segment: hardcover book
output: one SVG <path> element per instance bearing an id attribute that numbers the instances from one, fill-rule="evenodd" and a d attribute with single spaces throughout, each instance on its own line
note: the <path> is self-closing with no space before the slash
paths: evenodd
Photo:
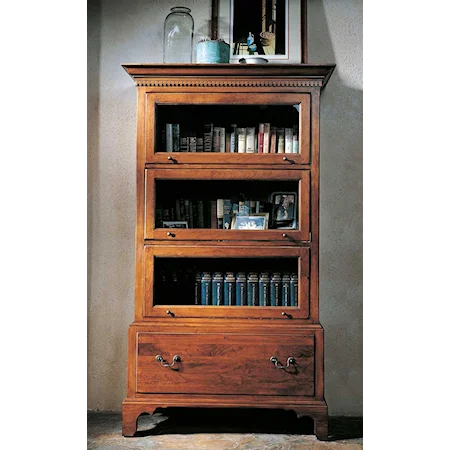
<path id="1" fill-rule="evenodd" d="M 258 274 L 254 272 L 250 272 L 248 276 L 247 283 L 247 304 L 250 306 L 259 306 L 258 283 L 259 282 L 258 278 Z"/>
<path id="2" fill-rule="evenodd" d="M 172 124 L 173 147 L 173 152 L 179 152 L 180 150 L 180 124 L 176 123 Z"/>
<path id="3" fill-rule="evenodd" d="M 204 305 L 211 305 L 212 303 L 211 289 L 212 285 L 212 280 L 211 273 L 207 272 L 203 272 L 201 279 L 201 304 Z"/>
<path id="4" fill-rule="evenodd" d="M 247 278 L 245 273 L 240 271 L 237 275 L 236 280 L 236 305 L 239 306 L 246 306 L 247 304 Z"/>
<path id="5" fill-rule="evenodd" d="M 219 228 L 218 227 L 217 214 L 217 200 L 214 200 L 210 201 L 210 228 L 215 229 Z"/>
<path id="6" fill-rule="evenodd" d="M 165 134 L 166 148 L 166 152 L 173 152 L 173 126 L 171 123 L 167 123 L 165 126 Z"/>
<path id="7" fill-rule="evenodd" d="M 217 199 L 216 213 L 217 215 L 217 228 L 219 229 L 223 229 L 224 225 L 224 199 Z"/>
<path id="8" fill-rule="evenodd" d="M 223 127 L 219 127 L 219 150 L 221 153 L 225 153 L 226 147 L 226 137 L 225 128 Z"/>
<path id="9" fill-rule="evenodd" d="M 297 306 L 298 300 L 298 276 L 296 273 L 292 273 L 290 277 L 290 306 L 294 307 Z"/>
<path id="10" fill-rule="evenodd" d="M 199 137 L 198 135 L 196 138 L 196 152 L 202 152 L 204 151 L 203 144 L 203 136 Z"/>
<path id="11" fill-rule="evenodd" d="M 281 292 L 282 300 L 281 298 L 282 306 L 290 306 L 290 275 L 288 274 L 283 274 L 282 279 L 282 288 Z"/>
<path id="12" fill-rule="evenodd" d="M 237 128 L 237 145 L 238 153 L 246 153 L 246 128 Z"/>
<path id="13" fill-rule="evenodd" d="M 269 153 L 270 133 L 270 123 L 264 123 L 263 130 L 263 153 Z"/>
<path id="14" fill-rule="evenodd" d="M 272 275 L 270 283 L 270 305 L 273 306 L 282 306 L 282 298 L 281 293 L 282 289 L 281 284 L 282 281 L 281 274 L 275 271 Z"/>
<path id="15" fill-rule="evenodd" d="M 225 135 L 225 151 L 226 153 L 230 153 L 230 144 L 231 134 L 228 132 L 226 132 Z"/>
<path id="16" fill-rule="evenodd" d="M 285 138 L 284 134 L 285 132 L 284 128 L 277 128 L 277 153 L 285 153 Z"/>
<path id="17" fill-rule="evenodd" d="M 182 131 L 180 134 L 180 152 L 187 152 L 189 151 L 189 147 L 188 136 L 187 132 Z"/>
<path id="18" fill-rule="evenodd" d="M 195 132 L 190 132 L 188 138 L 189 152 L 196 152 L 196 148 L 197 144 L 196 141 L 196 137 Z"/>
<path id="19" fill-rule="evenodd" d="M 211 123 L 204 124 L 203 142 L 204 152 L 211 152 L 213 151 L 212 147 L 213 133 L 213 125 L 212 123 Z"/>
<path id="20" fill-rule="evenodd" d="M 224 304 L 223 292 L 224 284 L 223 274 L 220 272 L 215 272 L 212 281 L 212 304 L 215 306 L 223 306 Z"/>
<path id="21" fill-rule="evenodd" d="M 237 152 L 236 144 L 237 130 L 237 126 L 236 124 L 232 124 L 231 126 L 230 141 L 230 152 L 233 153 Z"/>
<path id="22" fill-rule="evenodd" d="M 255 128 L 253 127 L 247 127 L 246 130 L 246 153 L 255 153 Z"/>
<path id="23" fill-rule="evenodd" d="M 215 152 L 220 152 L 221 139 L 220 132 L 220 127 L 213 127 L 213 144 L 212 151 Z"/>
<path id="24" fill-rule="evenodd" d="M 270 280 L 268 272 L 264 272 L 260 274 L 259 281 L 259 306 L 270 306 Z"/>
<path id="25" fill-rule="evenodd" d="M 235 274 L 232 272 L 227 272 L 224 281 L 224 304 L 227 306 L 232 306 L 236 305 L 236 281 Z"/>
<path id="26" fill-rule="evenodd" d="M 285 147 L 285 153 L 293 153 L 293 128 L 285 128 L 285 143 L 284 141 Z"/>
<path id="27" fill-rule="evenodd" d="M 269 152 L 272 153 L 276 153 L 277 151 L 277 127 L 273 126 L 271 126 L 270 135 L 270 147 Z"/>
<path id="28" fill-rule="evenodd" d="M 264 141 L 264 123 L 259 123 L 258 130 L 258 141 L 257 152 L 259 153 L 263 153 Z"/>
<path id="29" fill-rule="evenodd" d="M 198 200 L 197 203 L 198 222 L 198 228 L 205 228 L 204 213 L 204 205 L 203 200 Z"/>
<path id="30" fill-rule="evenodd" d="M 293 130 L 293 153 L 299 153 L 299 130 L 298 125 L 294 125 Z"/>

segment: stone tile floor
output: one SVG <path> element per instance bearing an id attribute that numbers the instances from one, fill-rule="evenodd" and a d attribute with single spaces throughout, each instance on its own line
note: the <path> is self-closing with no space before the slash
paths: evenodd
<path id="1" fill-rule="evenodd" d="M 329 432 L 330 438 L 329 442 L 318 441 L 312 433 L 313 429 L 312 421 L 307 418 L 298 420 L 293 412 L 274 410 L 218 409 L 169 408 L 156 411 L 154 415 L 142 415 L 138 421 L 138 430 L 135 437 L 124 438 L 121 434 L 121 414 L 113 412 L 88 412 L 88 450 L 124 450 L 128 449 L 143 450 L 209 450 L 220 449 L 247 450 L 251 449 L 268 450 L 357 450 L 363 449 L 362 430 L 362 418 L 338 417 L 330 418 Z"/>

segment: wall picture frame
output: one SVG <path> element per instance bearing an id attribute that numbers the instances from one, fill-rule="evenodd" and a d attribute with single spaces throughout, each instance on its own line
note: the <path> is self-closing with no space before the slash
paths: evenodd
<path id="1" fill-rule="evenodd" d="M 253 59 L 262 57 L 271 63 L 282 64 L 294 64 L 307 63 L 307 0 L 250 0 L 245 2 L 237 0 L 219 0 L 213 3 L 213 17 L 217 15 L 217 33 L 219 38 L 230 44 L 230 63 L 238 63 L 242 57 L 248 62 Z M 215 4 L 218 4 L 218 11 L 215 11 Z"/>
<path id="2" fill-rule="evenodd" d="M 163 224 L 163 228 L 181 228 L 188 229 L 188 222 L 186 221 L 163 221 L 162 224 Z"/>
<path id="3" fill-rule="evenodd" d="M 297 229 L 298 223 L 297 192 L 274 192 L 271 194 L 272 214 L 272 228 L 279 229 Z"/>
<path id="4" fill-rule="evenodd" d="M 232 220 L 231 229 L 238 230 L 264 230 L 268 229 L 269 221 L 269 213 L 254 213 L 256 214 L 242 215 L 235 215 Z"/>

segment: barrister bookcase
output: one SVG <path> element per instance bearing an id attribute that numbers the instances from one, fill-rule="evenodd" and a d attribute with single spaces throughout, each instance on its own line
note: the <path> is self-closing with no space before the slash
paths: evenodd
<path id="1" fill-rule="evenodd" d="M 131 64 L 123 64 L 124 68 L 134 81 L 137 89 L 137 139 L 135 271 L 135 318 L 129 328 L 127 396 L 123 403 L 123 436 L 135 435 L 139 415 L 167 407 L 189 407 L 278 408 L 295 411 L 298 417 L 309 416 L 314 420 L 315 435 L 321 440 L 328 437 L 327 405 L 324 396 L 324 333 L 319 321 L 319 125 L 320 96 L 335 65 Z"/>

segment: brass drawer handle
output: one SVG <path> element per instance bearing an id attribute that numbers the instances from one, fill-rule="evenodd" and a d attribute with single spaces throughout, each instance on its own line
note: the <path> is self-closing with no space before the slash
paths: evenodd
<path id="1" fill-rule="evenodd" d="M 181 357 L 178 355 L 174 355 L 172 364 L 166 363 L 164 359 L 161 355 L 157 355 L 156 357 L 156 361 L 157 361 L 164 367 L 172 367 L 177 363 L 181 362 Z"/>
<path id="2" fill-rule="evenodd" d="M 287 362 L 288 363 L 284 366 L 281 364 L 275 356 L 273 356 L 270 358 L 270 362 L 272 362 L 277 369 L 285 369 L 296 363 L 295 358 L 291 357 L 288 357 Z"/>
<path id="3" fill-rule="evenodd" d="M 167 236 L 170 237 L 175 237 L 175 234 L 171 232 L 167 232 Z"/>
<path id="4" fill-rule="evenodd" d="M 178 163 L 176 162 L 178 161 L 171 156 L 169 156 L 167 157 L 168 161 L 170 161 L 174 163 Z"/>
<path id="5" fill-rule="evenodd" d="M 286 161 L 290 163 L 291 164 L 295 164 L 295 161 L 292 160 L 285 156 L 281 159 L 284 161 Z"/>

